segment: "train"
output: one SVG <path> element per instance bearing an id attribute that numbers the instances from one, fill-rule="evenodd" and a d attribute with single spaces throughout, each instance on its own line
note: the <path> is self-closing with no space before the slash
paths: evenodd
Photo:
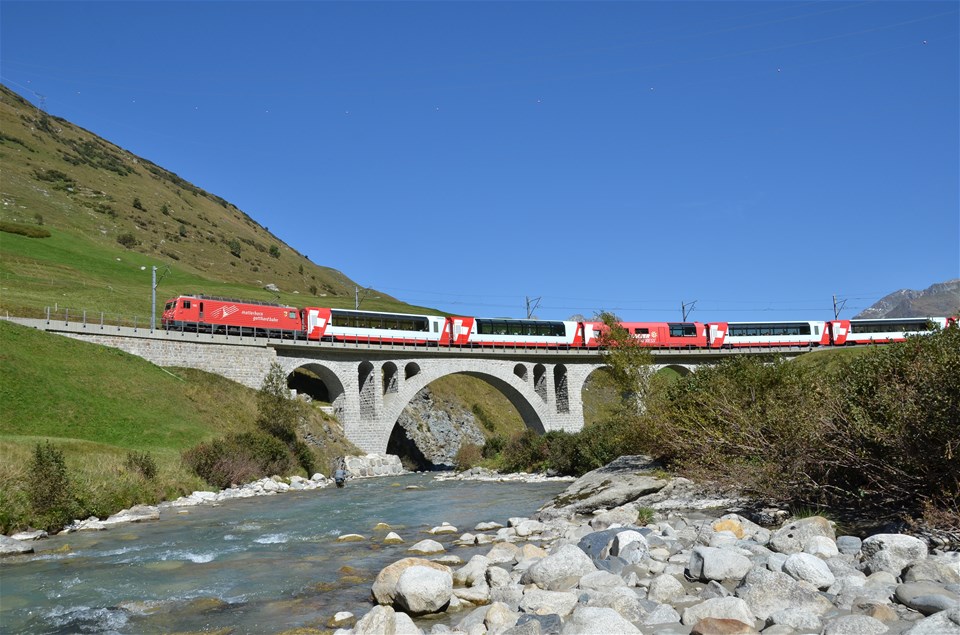
<path id="1" fill-rule="evenodd" d="M 420 346 L 575 349 L 601 347 L 606 324 L 596 321 L 561 321 L 411 314 L 316 307 L 302 307 L 201 295 L 180 295 L 165 302 L 160 327 L 169 330 L 327 342 L 402 344 Z M 620 322 L 640 346 L 664 349 L 715 349 L 841 346 L 900 342 L 912 335 L 925 334 L 957 324 L 957 317 L 925 317 L 921 318 L 843 319 L 816 321 L 722 322 Z"/>

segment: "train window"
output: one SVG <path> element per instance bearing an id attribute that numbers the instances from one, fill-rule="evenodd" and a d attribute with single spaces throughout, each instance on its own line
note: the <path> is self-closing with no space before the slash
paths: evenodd
<path id="1" fill-rule="evenodd" d="M 165 304 L 165 311 L 168 311 L 173 309 L 175 305 L 175 303 L 173 302 L 169 302 Z"/>
<path id="2" fill-rule="evenodd" d="M 295 319 L 296 317 L 296 313 L 295 311 L 292 311 L 288 312 L 288 318 L 291 319 Z"/>
<path id="3" fill-rule="evenodd" d="M 696 328 L 694 324 L 686 323 L 672 323 L 668 325 L 669 327 L 669 333 L 671 337 L 696 337 Z"/>
<path id="4" fill-rule="evenodd" d="M 191 301 L 188 300 L 184 300 L 183 303 L 183 309 L 190 309 L 191 307 Z"/>
<path id="5" fill-rule="evenodd" d="M 793 324 L 730 324 L 728 327 L 728 336 L 735 337 L 767 337 L 786 336 L 811 335 L 811 328 L 809 323 L 795 323 Z"/>
<path id="6" fill-rule="evenodd" d="M 635 328 L 634 330 L 634 334 L 647 335 L 649 334 L 649 328 Z"/>
<path id="7" fill-rule="evenodd" d="M 819 327 L 820 326 L 816 325 L 814 327 L 814 333 L 815 335 L 819 335 L 820 334 Z"/>

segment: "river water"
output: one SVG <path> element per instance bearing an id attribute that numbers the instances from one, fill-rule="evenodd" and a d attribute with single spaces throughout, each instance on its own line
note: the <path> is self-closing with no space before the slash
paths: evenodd
<path id="1" fill-rule="evenodd" d="M 332 488 L 231 501 L 219 506 L 190 507 L 185 515 L 174 508 L 163 511 L 160 521 L 122 526 L 102 532 L 80 532 L 36 542 L 37 554 L 4 558 L 0 563 L 0 630 L 4 633 L 162 633 L 230 628 L 233 633 L 275 633 L 300 627 L 324 627 L 336 611 L 349 610 L 359 617 L 370 609 L 370 585 L 385 565 L 407 556 L 405 549 L 425 537 L 437 540 L 463 559 L 490 549 L 454 547 L 451 542 L 479 522 L 492 520 L 505 524 L 508 517 L 527 516 L 566 487 L 567 483 L 488 483 L 472 481 L 435 482 L 430 474 L 414 474 L 401 477 L 353 480 L 343 489 Z M 404 545 L 382 545 L 386 532 L 373 530 L 382 521 L 404 538 Z M 459 528 L 458 534 L 435 537 L 424 532 L 445 521 Z M 337 535 L 355 532 L 368 538 L 363 542 L 336 542 Z"/>

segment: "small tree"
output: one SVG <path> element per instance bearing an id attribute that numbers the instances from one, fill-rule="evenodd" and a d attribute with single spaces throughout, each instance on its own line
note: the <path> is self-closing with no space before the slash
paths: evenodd
<path id="1" fill-rule="evenodd" d="M 269 255 L 274 258 L 279 258 L 280 256 L 280 250 L 278 246 L 276 245 L 271 245 L 269 249 Z"/>
<path id="2" fill-rule="evenodd" d="M 48 442 L 36 445 L 33 458 L 28 469 L 27 495 L 35 516 L 37 525 L 48 531 L 56 531 L 63 527 L 71 520 L 76 505 L 70 480 L 68 475 L 63 453 Z"/>
<path id="3" fill-rule="evenodd" d="M 235 257 L 239 258 L 241 254 L 241 245 L 238 239 L 232 239 L 227 243 L 230 253 Z"/>
<path id="4" fill-rule="evenodd" d="M 132 233 L 125 233 L 118 235 L 117 240 L 118 243 L 127 248 L 132 248 L 136 246 L 139 242 L 136 238 Z"/>
<path id="5" fill-rule="evenodd" d="M 650 380 L 652 373 L 652 354 L 620 324 L 620 319 L 612 312 L 600 312 L 596 318 L 605 325 L 599 340 L 604 350 L 603 357 L 609 368 L 612 380 L 623 400 L 624 414 L 635 414 L 642 411 L 644 400 L 648 394 Z"/>
<path id="6" fill-rule="evenodd" d="M 285 375 L 281 366 L 274 362 L 270 368 L 257 395 L 258 410 L 257 425 L 263 430 L 289 444 L 296 442 L 296 427 L 299 421 L 300 413 L 299 404 L 291 398 Z"/>
<path id="7" fill-rule="evenodd" d="M 146 211 L 142 204 L 139 198 L 138 197 L 134 197 L 132 205 L 134 208 L 142 211 Z"/>

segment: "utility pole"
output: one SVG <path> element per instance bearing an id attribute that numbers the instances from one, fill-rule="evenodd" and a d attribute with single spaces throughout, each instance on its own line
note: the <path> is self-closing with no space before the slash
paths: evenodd
<path id="1" fill-rule="evenodd" d="M 839 315 L 845 306 L 846 302 L 846 299 L 842 299 L 842 301 L 838 308 L 837 301 L 837 296 L 833 294 L 833 304 L 835 319 L 839 319 Z"/>
<path id="2" fill-rule="evenodd" d="M 359 292 L 360 291 L 359 287 L 355 286 L 355 309 L 358 310 L 360 305 L 368 292 L 370 291 L 370 288 L 366 287 L 363 290 L 364 292 L 362 296 Z"/>
<path id="3" fill-rule="evenodd" d="M 152 266 L 152 278 L 151 287 L 152 291 L 151 296 L 151 327 L 150 325 L 151 332 L 155 330 L 156 324 L 156 290 L 159 284 L 162 280 L 170 271 L 169 266 L 166 266 L 164 271 L 159 280 L 157 278 L 157 274 L 158 266 Z M 141 267 L 142 270 L 145 267 Z"/>
<path id="4" fill-rule="evenodd" d="M 684 303 L 683 300 L 681 304 L 682 316 L 682 321 L 686 322 L 689 314 L 694 308 L 697 301 L 695 301 L 688 303 Z M 687 309 L 689 305 L 689 310 Z"/>
<path id="5" fill-rule="evenodd" d="M 526 303 L 526 313 L 527 319 L 532 319 L 534 311 L 539 307 L 542 297 L 538 297 L 533 300 L 533 306 L 531 306 L 531 300 L 528 296 L 525 297 Z"/>

